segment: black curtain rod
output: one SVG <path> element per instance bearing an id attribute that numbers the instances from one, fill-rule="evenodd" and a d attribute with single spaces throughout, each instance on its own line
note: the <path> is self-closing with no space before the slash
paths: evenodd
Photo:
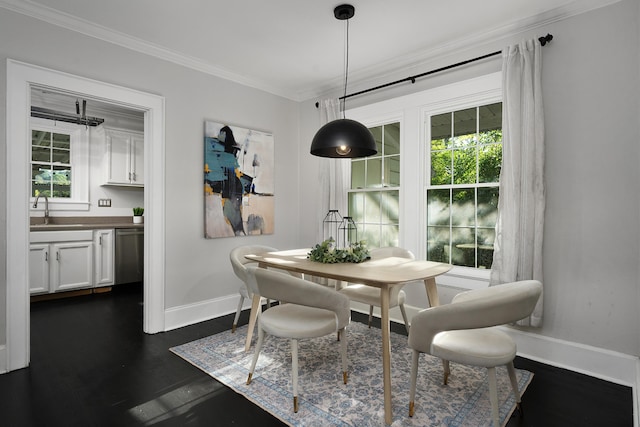
<path id="1" fill-rule="evenodd" d="M 502 53 L 502 51 L 497 51 L 491 53 L 443 67 L 423 73 L 405 78 L 368 89 L 346 95 L 339 98 L 341 100 L 377 90 L 401 83 L 410 81 L 413 85 L 416 79 L 464 65 L 498 55 Z M 537 38 L 543 47 L 554 38 L 550 33 L 545 36 Z M 319 106 L 319 102 L 315 103 L 317 109 Z"/>

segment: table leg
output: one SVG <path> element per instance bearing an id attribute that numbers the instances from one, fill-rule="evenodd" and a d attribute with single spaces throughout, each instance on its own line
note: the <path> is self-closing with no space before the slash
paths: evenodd
<path id="1" fill-rule="evenodd" d="M 381 296 L 381 320 L 382 342 L 383 368 L 384 403 L 385 421 L 386 425 L 390 425 L 392 421 L 392 411 L 391 378 L 391 356 L 390 333 L 389 304 L 391 290 L 388 286 L 387 288 L 381 288 L 380 294 Z"/>
<path id="2" fill-rule="evenodd" d="M 430 308 L 431 307 L 435 307 L 440 305 L 438 293 L 435 278 L 429 278 L 424 280 L 427 295 Z"/>
<path id="3" fill-rule="evenodd" d="M 255 293 L 252 299 L 252 304 L 250 313 L 249 318 L 249 322 L 247 331 L 247 335 L 245 345 L 245 351 L 249 350 L 251 343 L 252 336 L 255 326 L 256 321 L 260 308 L 261 297 Z"/>

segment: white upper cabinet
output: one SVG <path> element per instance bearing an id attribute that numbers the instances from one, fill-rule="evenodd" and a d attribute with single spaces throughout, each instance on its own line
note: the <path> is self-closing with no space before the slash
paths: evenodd
<path id="1" fill-rule="evenodd" d="M 144 186 L 144 134 L 140 132 L 111 129 L 106 129 L 105 172 L 105 184 L 111 185 L 134 186 L 140 187 Z"/>

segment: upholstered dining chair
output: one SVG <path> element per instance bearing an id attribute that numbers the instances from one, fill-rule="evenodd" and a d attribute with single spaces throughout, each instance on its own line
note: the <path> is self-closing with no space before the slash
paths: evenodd
<path id="1" fill-rule="evenodd" d="M 339 291 L 350 298 L 350 300 L 369 305 L 369 315 L 368 324 L 371 328 L 374 307 L 380 307 L 380 289 L 362 284 L 350 284 Z M 410 259 L 414 259 L 414 255 L 411 251 L 397 247 L 372 248 L 370 252 L 371 259 L 380 259 L 390 257 L 397 257 Z M 399 307 L 404 321 L 407 332 L 409 332 L 409 324 L 404 305 L 406 298 L 405 292 L 399 287 L 394 287 L 391 294 L 389 308 Z"/>
<path id="2" fill-rule="evenodd" d="M 259 245 L 244 245 L 246 246 L 235 247 L 230 253 L 230 261 L 235 275 L 243 282 L 239 288 L 240 297 L 232 326 L 232 333 L 235 332 L 239 318 L 243 305 L 245 299 L 252 299 L 253 294 L 247 284 L 248 280 L 247 271 L 247 265 L 254 262 L 246 258 L 245 255 L 278 251 L 278 249 L 267 246 Z M 268 300 L 266 305 L 269 305 Z"/>
<path id="3" fill-rule="evenodd" d="M 346 327 L 350 321 L 350 303 L 347 297 L 328 287 L 280 272 L 251 266 L 248 270 L 255 280 L 253 284 L 260 295 L 286 303 L 270 307 L 258 316 L 258 338 L 246 385 L 251 383 L 252 378 L 266 335 L 290 339 L 292 367 L 293 411 L 298 413 L 298 340 L 325 336 L 337 332 L 340 338 L 340 352 L 342 361 L 343 383 L 347 384 L 347 340 Z"/>
<path id="4" fill-rule="evenodd" d="M 539 281 L 529 280 L 509 283 L 461 293 L 455 296 L 451 304 L 428 308 L 413 316 L 407 344 L 413 350 L 410 389 L 409 415 L 413 417 L 417 379 L 419 354 L 424 353 L 443 359 L 444 369 L 444 385 L 448 383 L 451 362 L 474 366 L 484 367 L 488 369 L 489 392 L 494 427 L 499 427 L 496 367 L 506 365 L 517 406 L 521 403 L 513 362 L 516 354 L 516 344 L 510 336 L 495 326 L 516 322 L 531 314 L 542 292 L 542 285 Z"/>

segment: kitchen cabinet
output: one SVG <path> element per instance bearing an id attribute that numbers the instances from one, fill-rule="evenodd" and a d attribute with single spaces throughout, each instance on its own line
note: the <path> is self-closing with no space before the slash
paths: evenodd
<path id="1" fill-rule="evenodd" d="M 71 231 L 30 232 L 31 241 L 29 262 L 30 282 L 30 294 L 52 293 L 92 287 L 94 282 L 93 273 L 93 234 L 91 230 Z"/>
<path id="2" fill-rule="evenodd" d="M 95 283 L 95 287 L 112 286 L 114 283 L 114 229 L 102 229 L 94 231 L 94 243 L 95 255 L 94 259 Z"/>
<path id="3" fill-rule="evenodd" d="M 105 162 L 104 166 L 106 174 L 105 179 L 105 184 L 138 187 L 144 187 L 144 134 L 139 132 L 115 129 L 105 129 Z"/>

